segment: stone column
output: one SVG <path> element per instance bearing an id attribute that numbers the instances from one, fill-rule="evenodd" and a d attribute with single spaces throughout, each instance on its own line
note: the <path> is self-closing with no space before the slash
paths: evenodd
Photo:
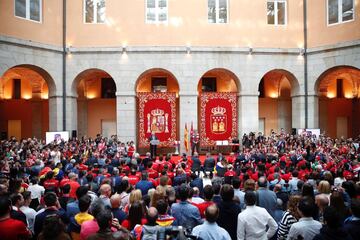
<path id="1" fill-rule="evenodd" d="M 319 128 L 319 111 L 318 96 L 316 95 L 308 95 L 308 128 Z"/>
<path id="2" fill-rule="evenodd" d="M 296 95 L 292 96 L 292 128 L 305 128 L 305 96 L 303 95 Z"/>
<path id="3" fill-rule="evenodd" d="M 49 99 L 49 131 L 62 131 L 63 127 L 62 118 L 62 96 L 50 96 Z"/>
<path id="4" fill-rule="evenodd" d="M 292 124 L 292 110 L 291 112 L 292 107 L 291 103 L 291 99 L 286 98 L 286 99 L 279 98 L 278 101 L 278 129 L 284 128 L 286 132 L 290 133 L 291 132 Z"/>
<path id="5" fill-rule="evenodd" d="M 241 139 L 244 133 L 248 134 L 250 132 L 258 132 L 259 124 L 259 102 L 258 98 L 259 98 L 258 94 L 248 94 L 242 93 L 239 97 L 238 105 L 239 109 L 239 138 Z"/>
<path id="6" fill-rule="evenodd" d="M 77 114 L 78 118 L 77 122 L 78 126 L 77 131 L 78 129 L 78 137 L 80 138 L 84 136 L 88 137 L 88 103 L 87 99 L 78 99 L 77 102 Z"/>
<path id="7" fill-rule="evenodd" d="M 77 131 L 78 130 L 78 126 L 77 107 L 77 97 L 75 96 L 67 96 L 66 99 L 66 131 L 70 132 L 69 133 L 70 138 L 71 137 L 72 131 L 75 130 Z"/>
<path id="8" fill-rule="evenodd" d="M 190 133 L 191 121 L 193 124 L 193 128 L 198 130 L 198 94 L 197 92 L 183 92 L 179 94 L 179 98 L 180 104 L 179 103 L 180 112 L 179 110 L 180 115 L 179 128 L 180 130 L 178 134 L 178 140 L 180 140 L 180 154 L 183 153 L 191 154 L 190 143 Z M 189 148 L 187 152 L 186 152 L 184 144 L 184 143 L 185 122 L 186 123 L 188 128 L 189 134 Z"/>
<path id="9" fill-rule="evenodd" d="M 116 113 L 117 131 L 117 135 L 120 141 L 124 142 L 132 140 L 136 143 L 137 131 L 137 127 L 138 129 L 137 123 L 136 112 L 137 108 L 136 103 L 136 95 L 132 92 L 116 92 Z"/>
<path id="10" fill-rule="evenodd" d="M 32 116 L 32 137 L 37 137 L 35 138 L 41 139 L 42 137 L 42 130 L 43 126 L 42 117 L 42 100 L 40 99 L 33 99 L 31 100 Z"/>

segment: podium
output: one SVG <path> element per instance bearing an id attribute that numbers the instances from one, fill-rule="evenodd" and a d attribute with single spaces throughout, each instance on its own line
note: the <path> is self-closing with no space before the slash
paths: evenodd
<path id="1" fill-rule="evenodd" d="M 158 140 L 151 140 L 150 143 L 152 145 L 159 145 L 160 143 L 160 141 Z"/>
<path id="2" fill-rule="evenodd" d="M 219 153 L 227 154 L 231 152 L 231 147 L 228 140 L 224 140 L 220 141 L 216 141 L 216 151 Z"/>

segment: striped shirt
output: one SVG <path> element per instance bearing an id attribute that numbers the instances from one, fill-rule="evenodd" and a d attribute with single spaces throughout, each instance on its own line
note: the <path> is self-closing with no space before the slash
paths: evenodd
<path id="1" fill-rule="evenodd" d="M 291 225 L 297 222 L 297 220 L 290 212 L 286 211 L 283 215 L 281 220 L 279 224 L 278 232 L 277 236 L 277 240 L 286 240 L 290 229 Z"/>

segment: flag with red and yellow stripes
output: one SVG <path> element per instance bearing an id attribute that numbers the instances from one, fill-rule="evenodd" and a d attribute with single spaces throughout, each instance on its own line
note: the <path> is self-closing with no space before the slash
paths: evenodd
<path id="1" fill-rule="evenodd" d="M 185 122 L 184 140 L 184 145 L 187 152 L 189 148 L 189 135 L 187 127 L 187 125 Z"/>

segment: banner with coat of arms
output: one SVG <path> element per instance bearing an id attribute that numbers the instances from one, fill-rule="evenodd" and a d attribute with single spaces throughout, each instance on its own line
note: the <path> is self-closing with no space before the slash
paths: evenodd
<path id="1" fill-rule="evenodd" d="M 160 93 L 137 93 L 138 100 L 139 132 L 139 147 L 149 147 L 149 138 L 152 132 L 154 132 L 160 142 L 159 147 L 173 147 L 174 143 L 177 139 L 176 132 L 177 127 L 176 124 L 176 93 L 170 93 L 168 92 L 164 93 L 158 92 Z"/>
<path id="2" fill-rule="evenodd" d="M 200 142 L 201 146 L 212 146 L 216 145 L 216 141 L 229 141 L 230 144 L 233 137 L 237 137 L 238 122 L 237 103 L 237 93 L 219 92 L 214 93 L 202 93 L 200 96 Z"/>

